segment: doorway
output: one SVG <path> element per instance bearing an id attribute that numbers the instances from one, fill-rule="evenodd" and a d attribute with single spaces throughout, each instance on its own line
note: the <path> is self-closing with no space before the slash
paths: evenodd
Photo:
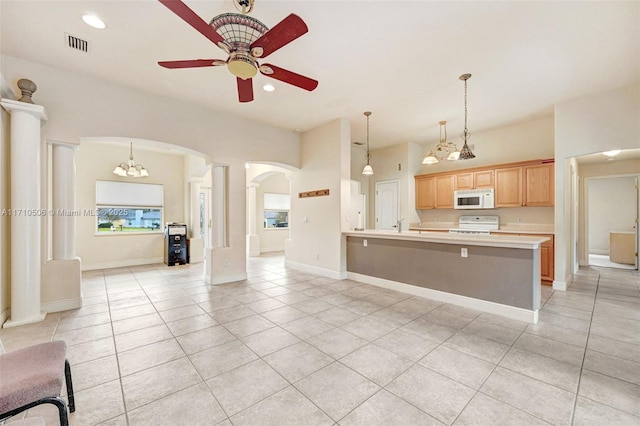
<path id="1" fill-rule="evenodd" d="M 637 184 L 638 176 L 617 176 L 613 177 L 594 177 L 586 179 L 586 225 L 587 235 L 586 239 L 588 260 L 589 265 L 596 266 L 623 269 L 638 269 L 638 235 L 637 222 L 640 203 Z"/>
<path id="2" fill-rule="evenodd" d="M 399 181 L 395 180 L 393 181 L 388 181 L 376 182 L 375 201 L 375 210 L 376 230 L 397 230 L 399 215 L 399 202 L 398 197 L 399 185 Z"/>

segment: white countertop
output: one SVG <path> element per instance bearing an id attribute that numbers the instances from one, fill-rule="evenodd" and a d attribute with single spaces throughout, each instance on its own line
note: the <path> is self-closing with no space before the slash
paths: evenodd
<path id="1" fill-rule="evenodd" d="M 509 235 L 489 235 L 467 234 L 458 234 L 443 232 L 432 232 L 428 230 L 419 231 L 415 230 L 404 231 L 400 233 L 396 231 L 363 230 L 365 231 L 353 231 L 343 232 L 343 234 L 349 236 L 390 239 L 414 241 L 419 241 L 449 244 L 457 244 L 479 246 L 527 249 L 537 249 L 541 244 L 550 238 L 544 237 Z"/>

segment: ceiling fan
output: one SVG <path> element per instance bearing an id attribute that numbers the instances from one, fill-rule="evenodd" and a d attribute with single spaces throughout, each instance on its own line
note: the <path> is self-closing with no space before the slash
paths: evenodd
<path id="1" fill-rule="evenodd" d="M 266 57 L 306 33 L 308 29 L 303 19 L 292 13 L 271 29 L 258 20 L 248 16 L 253 7 L 254 0 L 233 0 L 235 6 L 243 13 L 224 13 L 213 18 L 208 24 L 180 0 L 158 0 L 166 7 L 228 54 L 228 59 L 200 59 L 157 62 L 160 66 L 171 69 L 224 66 L 236 77 L 239 101 L 244 102 L 254 101 L 252 79 L 258 72 L 267 76 L 309 91 L 313 90 L 318 86 L 318 81 L 270 64 L 260 64 L 258 60 Z"/>

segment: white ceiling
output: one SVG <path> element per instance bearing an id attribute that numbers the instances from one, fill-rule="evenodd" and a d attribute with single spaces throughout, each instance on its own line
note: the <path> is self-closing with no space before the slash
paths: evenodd
<path id="1" fill-rule="evenodd" d="M 640 76 L 640 2 L 542 1 L 521 2 L 395 1 L 292 1 L 258 0 L 251 15 L 271 28 L 290 13 L 297 13 L 307 24 L 310 32 L 271 55 L 267 62 L 319 80 L 318 88 L 310 93 L 259 74 L 254 80 L 255 101 L 243 104 L 237 101 L 235 78 L 224 67 L 174 70 L 161 68 L 156 61 L 205 58 L 226 59 L 226 54 L 156 0 L 116 1 L 0 1 L 1 53 L 88 75 L 173 98 L 180 98 L 283 128 L 304 131 L 341 116 L 351 121 L 353 141 L 365 141 L 366 120 L 362 112 L 372 110 L 370 139 L 372 149 L 401 142 L 433 143 L 439 137 L 439 120 L 446 120 L 450 140 L 464 129 L 464 83 L 457 78 L 465 72 L 474 75 L 468 82 L 469 131 L 475 133 L 551 114 L 556 103 L 634 83 Z M 185 0 L 186 4 L 207 22 L 217 14 L 235 11 L 231 1 Z M 90 54 L 73 51 L 64 44 L 64 32 L 91 41 Z M 87 12 L 95 13 L 108 24 L 105 30 L 90 29 L 80 18 Z M 268 81 L 277 87 L 275 92 L 265 93 L 260 87 Z"/>

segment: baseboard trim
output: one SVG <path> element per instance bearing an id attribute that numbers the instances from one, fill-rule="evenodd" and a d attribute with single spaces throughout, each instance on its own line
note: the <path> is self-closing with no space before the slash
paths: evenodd
<path id="1" fill-rule="evenodd" d="M 63 300 L 41 303 L 41 310 L 48 313 L 65 311 L 69 310 L 78 309 L 82 307 L 82 297 L 67 299 Z"/>
<path id="2" fill-rule="evenodd" d="M 311 265 L 295 262 L 289 260 L 285 260 L 285 266 L 294 269 L 307 273 L 311 273 L 334 279 L 338 280 L 347 278 L 347 272 L 345 271 L 343 272 L 331 270 Z"/>
<path id="3" fill-rule="evenodd" d="M 159 257 L 156 258 L 150 258 L 132 259 L 116 261 L 99 263 L 87 265 L 83 264 L 83 271 L 95 270 L 115 268 L 133 266 L 138 266 L 143 265 L 163 263 L 165 258 Z"/>
<path id="4" fill-rule="evenodd" d="M 284 245 L 281 247 L 272 247 L 260 248 L 260 253 L 266 253 L 279 252 L 283 252 L 284 250 Z"/>
<path id="5" fill-rule="evenodd" d="M 566 279 L 566 281 L 562 281 L 556 280 L 553 281 L 552 288 L 555 290 L 562 291 L 566 291 L 569 286 L 570 286 L 572 279 L 572 275 L 569 275 Z"/>
<path id="6" fill-rule="evenodd" d="M 204 280 L 206 284 L 212 285 L 216 285 L 234 282 L 246 280 L 248 275 L 244 272 L 243 274 L 220 276 L 212 277 L 206 275 Z"/>
<path id="7" fill-rule="evenodd" d="M 398 291 L 416 296 L 423 297 L 442 302 L 449 303 L 498 315 L 504 316 L 509 318 L 534 324 L 538 322 L 538 310 L 529 310 L 478 299 L 468 297 L 440 291 L 398 282 L 376 277 L 369 276 L 351 272 L 347 272 L 348 279 L 384 288 Z"/>

